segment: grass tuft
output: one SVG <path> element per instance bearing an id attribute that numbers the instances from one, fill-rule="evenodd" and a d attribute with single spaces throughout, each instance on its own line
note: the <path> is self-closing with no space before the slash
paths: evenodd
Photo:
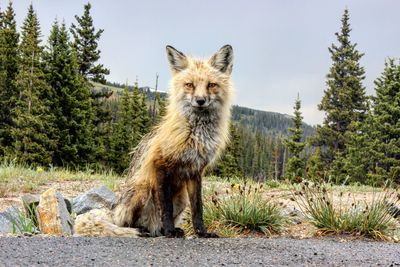
<path id="1" fill-rule="evenodd" d="M 222 193 L 215 191 L 206 191 L 204 195 L 204 212 L 203 216 L 205 224 L 209 231 L 218 232 L 221 236 L 230 237 L 253 232 L 268 235 L 281 232 L 281 231 L 288 221 L 283 215 L 281 205 L 263 197 L 263 185 L 251 186 L 232 184 L 231 188 Z M 188 219 L 185 228 L 189 235 L 194 233 L 191 227 L 190 219 Z"/>
<path id="2" fill-rule="evenodd" d="M 304 214 L 313 225 L 319 229 L 318 233 L 323 235 L 328 234 L 348 234 L 367 237 L 380 240 L 392 239 L 398 225 L 389 208 L 388 203 L 398 206 L 400 202 L 399 194 L 396 191 L 387 189 L 380 192 L 375 192 L 371 201 L 355 201 L 354 195 L 350 192 L 345 194 L 341 192 L 335 197 L 331 185 L 325 184 L 313 184 L 308 182 L 304 182 L 300 189 L 294 191 L 294 195 L 292 200 L 296 201 L 298 205 Z"/>
<path id="3" fill-rule="evenodd" d="M 17 217 L 12 217 L 11 221 L 12 225 L 12 234 L 18 234 L 29 235 L 36 234 L 38 233 L 37 226 L 36 218 L 34 215 L 34 208 L 29 208 L 30 218 L 27 218 L 23 213 L 18 210 L 17 214 L 14 215 Z"/>

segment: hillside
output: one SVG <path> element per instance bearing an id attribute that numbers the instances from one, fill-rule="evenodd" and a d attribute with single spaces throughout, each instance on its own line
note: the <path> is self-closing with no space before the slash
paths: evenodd
<path id="1" fill-rule="evenodd" d="M 242 124 L 252 131 L 261 131 L 262 133 L 276 135 L 288 135 L 288 128 L 293 126 L 291 116 L 275 112 L 257 110 L 245 107 L 234 105 L 232 109 L 232 118 L 234 122 Z M 105 84 L 94 83 L 94 90 L 110 90 L 114 92 L 114 98 L 121 94 L 125 85 L 117 83 L 112 83 L 109 82 Z M 153 102 L 155 93 L 149 86 L 139 87 L 141 91 L 145 93 L 148 100 Z M 314 131 L 313 127 L 304 123 L 303 128 L 305 137 L 311 136 Z M 161 96 L 164 98 L 168 95 L 164 92 L 160 92 Z M 134 86 L 128 85 L 129 91 L 133 90 Z"/>
<path id="2" fill-rule="evenodd" d="M 248 127 L 253 131 L 260 131 L 264 133 L 270 133 L 274 135 L 288 135 L 288 128 L 292 127 L 292 117 L 288 115 L 275 112 L 257 110 L 245 107 L 234 105 L 232 111 L 232 117 L 233 121 L 238 122 Z M 312 135 L 314 131 L 313 127 L 307 124 L 303 123 L 304 136 L 307 137 Z"/>

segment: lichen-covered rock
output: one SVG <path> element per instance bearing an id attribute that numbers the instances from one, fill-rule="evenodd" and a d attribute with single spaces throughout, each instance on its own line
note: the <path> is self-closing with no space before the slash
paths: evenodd
<path id="1" fill-rule="evenodd" d="M 85 213 L 93 209 L 106 208 L 111 209 L 113 205 L 115 205 L 117 201 L 117 197 L 116 194 L 105 186 L 94 188 L 78 196 L 72 200 L 72 209 L 77 215 Z"/>
<path id="2" fill-rule="evenodd" d="M 62 195 L 53 188 L 50 188 L 41 195 L 39 204 L 37 208 L 37 217 L 40 229 L 42 233 L 52 235 L 72 235 L 72 220 L 68 211 L 66 204 Z"/>

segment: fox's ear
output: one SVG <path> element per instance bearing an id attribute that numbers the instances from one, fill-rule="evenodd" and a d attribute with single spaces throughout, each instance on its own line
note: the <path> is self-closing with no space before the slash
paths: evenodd
<path id="1" fill-rule="evenodd" d="M 185 69 L 188 65 L 188 61 L 186 56 L 181 52 L 177 50 L 173 47 L 168 45 L 167 47 L 166 45 L 166 49 L 170 66 L 173 72 L 179 72 Z"/>
<path id="2" fill-rule="evenodd" d="M 209 63 L 215 68 L 223 73 L 230 75 L 232 71 L 233 63 L 233 51 L 232 46 L 228 45 L 225 45 L 216 53 L 209 59 Z"/>

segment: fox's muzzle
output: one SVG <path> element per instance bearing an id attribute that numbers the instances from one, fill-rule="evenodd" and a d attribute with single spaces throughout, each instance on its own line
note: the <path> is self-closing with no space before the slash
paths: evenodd
<path id="1" fill-rule="evenodd" d="M 209 103 L 210 103 L 208 98 L 206 97 L 198 96 L 194 96 L 191 102 L 191 103 L 193 107 L 203 108 L 208 107 Z"/>

